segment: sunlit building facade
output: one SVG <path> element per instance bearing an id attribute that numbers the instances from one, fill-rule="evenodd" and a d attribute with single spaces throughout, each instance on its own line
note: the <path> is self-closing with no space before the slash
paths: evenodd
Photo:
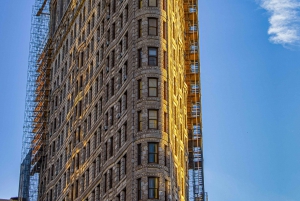
<path id="1" fill-rule="evenodd" d="M 37 53 L 34 106 L 30 140 L 26 140 L 31 146 L 24 159 L 30 160 L 30 169 L 30 174 L 21 174 L 21 178 L 28 183 L 30 175 L 31 183 L 29 189 L 20 182 L 20 188 L 28 191 L 20 190 L 19 197 L 26 194 L 29 200 L 51 201 L 58 200 L 66 201 L 75 200 L 96 201 L 157 200 L 166 201 L 205 200 L 203 176 L 200 73 L 199 62 L 197 2 L 186 0 L 38 0 L 37 18 L 44 15 L 49 17 L 47 33 L 42 50 Z M 32 156 L 28 159 L 28 152 Z"/>

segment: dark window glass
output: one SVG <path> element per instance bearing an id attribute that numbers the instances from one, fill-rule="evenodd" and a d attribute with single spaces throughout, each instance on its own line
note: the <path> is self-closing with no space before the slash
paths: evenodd
<path id="1" fill-rule="evenodd" d="M 148 198 L 151 199 L 158 199 L 159 197 L 158 193 L 159 189 L 158 184 L 158 178 L 153 177 L 149 177 L 148 180 Z"/>
<path id="2" fill-rule="evenodd" d="M 158 143 L 148 143 L 148 163 L 158 163 Z"/>
<path id="3" fill-rule="evenodd" d="M 157 66 L 158 64 L 158 49 L 156 48 L 149 48 L 148 51 L 148 64 L 153 66 Z"/>
<path id="4" fill-rule="evenodd" d="M 140 111 L 138 111 L 138 131 L 141 131 L 142 129 L 142 112 Z"/>
<path id="5" fill-rule="evenodd" d="M 158 26 L 157 22 L 157 18 L 149 18 L 148 21 L 148 34 L 153 36 L 157 36 L 157 30 Z"/>
<path id="6" fill-rule="evenodd" d="M 138 49 L 138 68 L 142 67 L 142 49 Z"/>
<path id="7" fill-rule="evenodd" d="M 141 178 L 140 177 L 137 181 L 138 189 L 138 201 L 142 199 L 142 189 L 141 186 L 142 188 L 141 184 L 142 186 L 141 182 Z"/>
<path id="8" fill-rule="evenodd" d="M 142 19 L 138 20 L 138 37 L 140 38 L 142 35 L 142 20 L 140 20 Z"/>
<path id="9" fill-rule="evenodd" d="M 142 155 L 142 151 L 141 144 L 139 144 L 137 145 L 138 159 L 137 163 L 138 161 L 138 165 L 141 165 Z"/>

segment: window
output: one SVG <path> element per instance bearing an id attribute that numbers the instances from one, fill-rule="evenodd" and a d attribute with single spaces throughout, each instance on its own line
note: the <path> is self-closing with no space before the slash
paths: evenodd
<path id="1" fill-rule="evenodd" d="M 138 162 L 137 160 L 138 165 L 141 165 L 142 157 L 142 151 L 141 144 L 138 144 L 137 146 L 138 158 Z"/>
<path id="2" fill-rule="evenodd" d="M 169 184 L 168 180 L 165 180 L 165 201 L 169 200 L 168 199 L 169 189 Z"/>
<path id="3" fill-rule="evenodd" d="M 114 156 L 113 155 L 113 137 L 111 137 L 110 140 L 110 157 Z"/>
<path id="4" fill-rule="evenodd" d="M 166 39 L 167 37 L 167 27 L 166 22 L 163 22 L 163 38 Z"/>
<path id="5" fill-rule="evenodd" d="M 159 65 L 158 64 L 158 58 L 157 60 L 158 56 L 158 55 L 157 51 L 158 53 L 158 48 L 156 48 L 150 47 L 148 50 L 148 65 L 155 66 Z"/>
<path id="6" fill-rule="evenodd" d="M 150 143 L 148 143 L 148 163 L 158 163 L 158 143 L 152 142 Z"/>
<path id="7" fill-rule="evenodd" d="M 165 146 L 165 151 L 164 149 L 165 153 L 164 160 L 165 166 L 167 166 L 167 160 L 168 154 L 167 156 L 168 153 L 167 152 L 168 148 L 166 144 Z M 182 162 L 182 164 L 183 164 L 183 163 Z"/>
<path id="8" fill-rule="evenodd" d="M 167 119 L 167 113 L 164 113 L 164 132 L 167 132 L 167 122 L 168 124 Z"/>
<path id="9" fill-rule="evenodd" d="M 189 27 L 189 31 L 192 32 L 194 32 L 198 30 L 197 25 L 193 25 Z"/>
<path id="10" fill-rule="evenodd" d="M 138 131 L 141 131 L 142 129 L 142 111 L 138 111 Z"/>
<path id="11" fill-rule="evenodd" d="M 142 186 L 141 179 L 140 177 L 137 181 L 138 189 L 138 201 L 142 199 Z"/>
<path id="12" fill-rule="evenodd" d="M 167 100 L 167 83 L 168 82 L 164 81 L 164 100 Z"/>
<path id="13" fill-rule="evenodd" d="M 201 134 L 201 129 L 200 125 L 193 125 L 193 131 L 194 139 L 200 138 Z"/>
<path id="14" fill-rule="evenodd" d="M 142 35 L 142 20 L 140 20 L 142 19 L 138 20 L 138 37 L 140 38 Z"/>
<path id="15" fill-rule="evenodd" d="M 128 33 L 126 33 L 125 36 L 125 42 L 126 42 L 125 44 L 125 48 L 127 51 L 129 42 L 128 39 Z"/>
<path id="16" fill-rule="evenodd" d="M 193 104 L 191 109 L 192 111 L 192 117 L 195 117 L 200 115 L 201 107 L 200 102 L 195 103 L 197 104 Z"/>
<path id="17" fill-rule="evenodd" d="M 192 53 L 196 53 L 198 50 L 198 46 L 197 42 L 192 42 L 190 46 L 190 52 Z"/>
<path id="18" fill-rule="evenodd" d="M 156 110 L 149 110 L 148 113 L 148 128 L 151 129 L 158 129 L 158 111 Z"/>
<path id="19" fill-rule="evenodd" d="M 193 84 L 195 83 L 191 84 L 191 93 L 199 93 L 200 91 L 200 87 L 199 83 Z"/>
<path id="20" fill-rule="evenodd" d="M 158 193 L 159 189 L 158 184 L 159 182 L 158 181 L 159 179 L 155 177 L 149 177 L 148 180 L 148 198 L 151 199 L 158 199 L 159 197 Z"/>
<path id="21" fill-rule="evenodd" d="M 141 99 L 142 95 L 142 81 L 140 80 L 138 80 L 138 99 Z"/>
<path id="22" fill-rule="evenodd" d="M 149 0 L 148 2 L 148 6 L 151 7 L 157 7 L 157 0 Z"/>
<path id="23" fill-rule="evenodd" d="M 123 28 L 123 14 L 121 14 L 119 18 L 120 24 L 120 28 Z"/>
<path id="24" fill-rule="evenodd" d="M 116 36 L 115 27 L 115 23 L 113 23 L 112 28 L 112 39 L 114 40 Z"/>
<path id="25" fill-rule="evenodd" d="M 192 61 L 190 67 L 191 73 L 198 73 L 199 71 L 198 61 Z"/>
<path id="26" fill-rule="evenodd" d="M 107 173 L 105 173 L 104 176 L 104 193 L 106 193 L 107 189 Z"/>
<path id="27" fill-rule="evenodd" d="M 151 97 L 157 97 L 158 95 L 158 79 L 156 78 L 148 78 L 148 96 Z"/>
<path id="28" fill-rule="evenodd" d="M 158 27 L 157 20 L 158 22 L 157 18 L 148 18 L 148 35 L 155 36 L 157 36 L 157 29 Z"/>
<path id="29" fill-rule="evenodd" d="M 196 5 L 193 5 L 189 7 L 189 13 L 193 13 L 197 11 L 197 9 Z"/>
<path id="30" fill-rule="evenodd" d="M 109 189 L 111 189 L 113 185 L 112 186 L 113 182 L 113 172 L 112 167 L 109 171 Z"/>
<path id="31" fill-rule="evenodd" d="M 167 69 L 167 53 L 165 50 L 163 53 L 163 68 L 166 69 Z"/>
<path id="32" fill-rule="evenodd" d="M 115 95 L 114 94 L 114 88 L 115 90 L 114 83 L 114 78 L 112 78 L 111 81 L 111 96 Z"/>
<path id="33" fill-rule="evenodd" d="M 142 66 L 142 49 L 138 49 L 138 68 L 141 68 Z"/>
<path id="34" fill-rule="evenodd" d="M 142 5 L 143 1 L 141 0 L 139 0 L 138 4 L 138 8 L 141 9 L 142 7 Z"/>

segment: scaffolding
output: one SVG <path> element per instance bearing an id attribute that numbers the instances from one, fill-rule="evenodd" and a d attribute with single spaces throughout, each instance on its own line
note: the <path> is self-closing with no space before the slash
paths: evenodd
<path id="1" fill-rule="evenodd" d="M 189 184 L 188 201 L 207 201 L 208 198 L 205 192 L 204 185 L 203 158 L 202 129 L 201 95 L 200 74 L 199 47 L 198 18 L 198 0 L 184 0 L 185 29 L 185 60 L 186 82 L 188 86 L 188 96 L 187 100 L 188 110 L 188 141 L 189 161 L 188 172 Z"/>
<path id="2" fill-rule="evenodd" d="M 23 133 L 20 174 L 19 189 L 19 200 L 26 201 L 36 201 L 38 197 L 39 175 L 41 168 L 42 161 L 45 160 L 45 153 L 47 146 L 46 142 L 47 138 L 48 103 L 48 101 L 50 90 L 50 76 L 51 70 L 50 65 L 51 53 L 49 37 L 48 38 L 50 17 L 49 11 L 50 9 L 49 1 L 45 0 L 36 0 L 32 10 L 29 56 L 27 76 L 26 98 Z"/>

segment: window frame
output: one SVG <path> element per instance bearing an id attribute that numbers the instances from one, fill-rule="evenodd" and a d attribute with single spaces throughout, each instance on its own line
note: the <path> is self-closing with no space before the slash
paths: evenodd
<path id="1" fill-rule="evenodd" d="M 138 68 L 141 68 L 142 66 L 142 48 L 138 49 Z"/>
<path id="2" fill-rule="evenodd" d="M 138 38 L 141 38 L 142 36 L 142 19 L 139 19 L 138 22 Z"/>
<path id="3" fill-rule="evenodd" d="M 159 199 L 159 178 L 157 177 L 148 177 L 148 199 Z M 154 187 L 150 186 L 150 180 L 153 180 Z M 153 191 L 153 193 L 152 193 L 149 192 Z M 153 197 L 152 195 L 153 194 Z"/>
<path id="4" fill-rule="evenodd" d="M 158 48 L 156 47 L 148 47 L 148 65 L 151 66 L 158 66 Z M 154 57 L 154 55 L 150 55 L 150 51 L 153 50 L 157 53 L 156 54 Z M 149 58 L 154 58 L 155 60 L 155 62 L 150 62 L 151 59 Z"/>
<path id="5" fill-rule="evenodd" d="M 142 111 L 140 111 L 142 110 L 138 111 L 138 131 L 142 131 Z"/>
<path id="6" fill-rule="evenodd" d="M 148 19 L 148 35 L 151 36 L 157 36 L 158 34 L 158 18 L 151 17 L 149 18 Z M 155 20 L 155 26 L 150 26 L 150 20 Z M 155 28 L 155 34 L 150 34 L 150 30 L 152 27 L 153 31 Z"/>
<path id="7" fill-rule="evenodd" d="M 151 77 L 149 78 L 148 79 L 148 97 L 158 97 L 158 78 Z M 156 86 L 155 87 L 151 86 L 150 85 L 150 80 L 155 80 L 156 84 Z M 155 95 L 150 95 L 151 88 L 153 91 L 155 88 L 156 92 L 155 90 Z"/>
<path id="8" fill-rule="evenodd" d="M 142 84 L 143 86 L 142 81 L 140 78 L 138 81 L 138 99 L 141 99 L 142 97 Z"/>
<path id="9" fill-rule="evenodd" d="M 163 23 L 163 39 L 165 39 L 166 41 L 167 37 L 167 24 L 164 20 Z"/>
<path id="10" fill-rule="evenodd" d="M 138 154 L 137 152 L 138 156 L 137 165 L 141 165 L 142 163 L 142 144 L 137 144 L 137 150 Z"/>
<path id="11" fill-rule="evenodd" d="M 141 178 L 138 178 L 137 181 L 137 192 L 138 190 L 137 195 L 138 195 L 137 198 L 138 201 L 142 200 L 142 183 Z"/>
<path id="12" fill-rule="evenodd" d="M 149 109 L 148 112 L 148 129 L 158 129 L 158 119 L 159 121 L 158 114 L 158 110 L 156 109 Z M 150 113 L 151 111 L 155 111 L 156 113 L 157 118 L 156 119 L 150 119 Z M 150 120 L 155 121 L 157 122 L 155 124 L 157 125 L 154 127 L 150 127 L 150 121 L 152 121 Z"/>
<path id="13" fill-rule="evenodd" d="M 158 164 L 159 162 L 159 149 L 158 145 L 159 146 L 158 142 L 148 142 L 148 164 Z M 154 150 L 153 152 L 151 151 L 150 153 L 150 149 L 152 149 L 149 147 L 153 145 L 154 147 L 153 146 Z M 153 157 L 153 162 L 152 160 Z"/>

